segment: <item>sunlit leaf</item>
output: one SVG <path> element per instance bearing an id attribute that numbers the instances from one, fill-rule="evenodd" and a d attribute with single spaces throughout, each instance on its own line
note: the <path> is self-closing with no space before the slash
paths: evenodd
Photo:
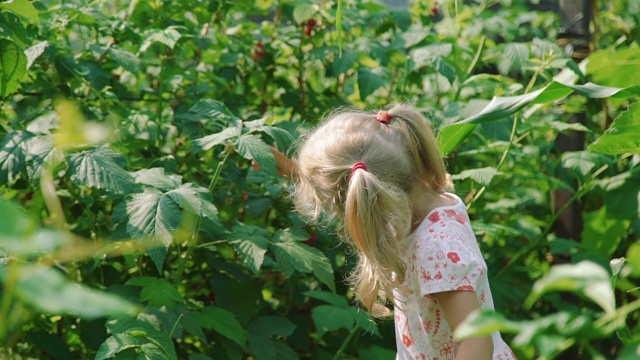
<path id="1" fill-rule="evenodd" d="M 494 176 L 498 175 L 498 171 L 492 167 L 485 167 L 483 168 L 463 170 L 461 173 L 450 176 L 454 180 L 462 180 L 470 178 L 479 183 L 480 185 L 487 186 L 490 184 Z"/>
<path id="2" fill-rule="evenodd" d="M 268 232 L 256 226 L 242 225 L 235 225 L 232 230 L 229 239 L 229 243 L 233 245 L 239 255 L 250 270 L 257 274 L 258 274 L 264 260 L 264 257 L 267 250 L 269 241 Z"/>
<path id="3" fill-rule="evenodd" d="M 620 116 L 616 118 L 612 125 L 607 129 L 605 133 L 589 146 L 590 150 L 602 153 L 614 155 L 620 155 L 626 153 L 640 154 L 640 103 L 636 102 L 630 106 L 627 111 L 623 112 Z"/>
<path id="4" fill-rule="evenodd" d="M 43 54 L 45 50 L 48 45 L 48 41 L 44 41 L 37 43 L 26 50 L 25 49 L 25 54 L 27 57 L 28 62 L 27 63 L 27 69 L 31 68 L 31 67 L 35 60 Z"/>
<path id="5" fill-rule="evenodd" d="M 30 20 L 37 24 L 40 24 L 38 12 L 32 3 L 28 0 L 14 0 L 10 1 L 0 2 L 0 10 L 7 10 L 17 15 L 21 16 Z"/>
<path id="6" fill-rule="evenodd" d="M 136 183 L 150 186 L 162 191 L 169 191 L 178 188 L 182 183 L 182 176 L 173 174 L 166 174 L 164 168 L 152 168 L 148 169 L 142 169 L 131 174 L 134 178 Z"/>
<path id="7" fill-rule="evenodd" d="M 83 285 L 68 282 L 60 272 L 41 265 L 21 265 L 17 270 L 17 274 L 15 293 L 22 301 L 29 304 L 40 311 L 49 314 L 68 314 L 87 319 L 123 314 L 136 314 L 139 310 L 137 306 L 114 295 L 91 289 Z M 8 270 L 0 267 L 0 277 L 6 282 Z"/>
<path id="8" fill-rule="evenodd" d="M 132 53 L 121 48 L 115 46 L 111 46 L 108 50 L 108 52 L 115 62 L 123 68 L 131 73 L 135 74 L 139 71 L 140 65 L 140 60 L 137 56 Z"/>
<path id="9" fill-rule="evenodd" d="M 588 151 L 570 151 L 562 153 L 561 162 L 563 167 L 567 168 L 584 177 L 588 175 L 604 164 L 608 164 L 612 163 L 610 158 L 601 154 L 595 153 Z"/>
<path id="10" fill-rule="evenodd" d="M 620 218 L 614 214 L 605 206 L 598 210 L 584 213 L 584 225 L 581 237 L 584 251 L 589 254 L 599 255 L 605 258 L 610 258 L 616 250 L 625 235 L 631 224 L 630 220 Z"/>
<path id="11" fill-rule="evenodd" d="M 35 136 L 31 133 L 19 130 L 17 130 L 5 135 L 5 136 L 0 143 L 0 184 L 13 184 L 17 179 L 20 173 L 24 170 L 28 151 L 29 140 Z"/>
<path id="12" fill-rule="evenodd" d="M 124 162 L 124 157 L 120 154 L 108 148 L 97 148 L 72 154 L 69 159 L 70 177 L 73 181 L 81 185 L 105 190 L 113 193 L 122 194 L 130 193 L 133 189 L 134 179 L 131 175 L 119 166 L 118 162 Z"/>
<path id="13" fill-rule="evenodd" d="M 568 291 L 580 294 L 590 299 L 600 306 L 606 313 L 611 313 L 615 311 L 615 303 L 613 291 L 610 281 L 608 272 L 597 264 L 590 261 L 583 261 L 576 264 L 566 264 L 553 266 L 549 272 L 540 279 L 536 281 L 531 292 L 525 301 L 525 305 L 529 307 L 545 293 L 553 291 Z"/>
<path id="14" fill-rule="evenodd" d="M 587 65 L 587 75 L 590 75 L 594 82 L 608 86 L 623 87 L 640 84 L 640 80 L 635 76 L 629 76 L 629 74 L 636 74 L 640 73 L 640 47 L 636 46 L 630 46 L 616 49 L 609 48 L 595 51 L 589 55 L 589 61 Z"/>
<path id="15" fill-rule="evenodd" d="M 294 7 L 293 12 L 293 19 L 297 24 L 301 24 L 314 16 L 319 10 L 316 4 L 301 2 Z"/>
<path id="16" fill-rule="evenodd" d="M 454 334 L 454 337 L 458 340 L 475 337 L 486 336 L 498 331 L 504 334 L 513 333 L 517 333 L 520 328 L 519 324 L 504 317 L 504 315 L 491 311 L 477 311 L 470 315 L 459 325 Z"/>
<path id="17" fill-rule="evenodd" d="M 161 30 L 156 29 L 151 31 L 146 35 L 143 43 L 140 48 L 140 52 L 144 52 L 154 43 L 158 42 L 163 44 L 172 49 L 173 49 L 178 40 L 181 38 L 181 34 L 173 27 L 168 27 L 168 28 Z"/>
<path id="18" fill-rule="evenodd" d="M 14 42 L 8 39 L 0 39 L 0 98 L 4 97 L 13 93 L 18 89 L 27 69 L 28 60 L 27 57 L 19 46 Z"/>
<path id="19" fill-rule="evenodd" d="M 247 159 L 256 161 L 258 165 L 273 175 L 277 175 L 276 166 L 276 162 L 272 152 L 271 151 L 269 146 L 258 136 L 250 134 L 245 134 L 247 135 L 240 136 L 236 142 L 236 151 L 242 156 Z"/>

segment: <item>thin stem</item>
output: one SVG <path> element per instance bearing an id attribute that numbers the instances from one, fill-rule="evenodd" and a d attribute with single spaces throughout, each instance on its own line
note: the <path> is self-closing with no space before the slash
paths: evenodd
<path id="1" fill-rule="evenodd" d="M 197 220 L 188 244 L 186 253 L 180 258 L 179 263 L 174 276 L 174 284 L 179 284 L 187 261 L 196 247 L 196 243 L 202 222 L 202 216 L 197 213 Z M 224 156 L 218 165 L 208 188 L 209 192 L 212 192 L 216 185 L 222 170 L 228 158 L 234 151 L 233 145 L 228 145 L 224 152 Z"/>
<path id="2" fill-rule="evenodd" d="M 359 332 L 360 328 L 356 325 L 350 332 L 343 342 L 341 346 L 335 354 L 332 360 L 338 360 L 346 349 L 349 344 L 358 332 Z"/>
<path id="3" fill-rule="evenodd" d="M 181 313 L 176 321 L 173 326 L 171 331 L 170 332 L 169 337 L 172 338 L 174 333 L 176 330 L 181 319 L 182 319 L 184 315 L 185 314 Z"/>

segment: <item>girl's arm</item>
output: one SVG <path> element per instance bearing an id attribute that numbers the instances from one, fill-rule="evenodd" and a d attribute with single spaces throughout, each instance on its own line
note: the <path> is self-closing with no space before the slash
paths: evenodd
<path id="1" fill-rule="evenodd" d="M 482 308 L 475 293 L 468 291 L 449 291 L 432 294 L 437 300 L 443 310 L 445 318 L 453 332 L 463 320 L 471 313 Z M 493 341 L 491 336 L 485 336 L 483 337 L 471 338 L 460 341 L 455 359 L 458 360 L 481 360 L 485 359 L 489 360 L 493 358 Z"/>
<path id="2" fill-rule="evenodd" d="M 289 158 L 272 145 L 271 147 L 271 151 L 273 154 L 276 161 L 278 175 L 287 178 L 294 180 L 298 180 L 298 166 L 297 161 Z"/>

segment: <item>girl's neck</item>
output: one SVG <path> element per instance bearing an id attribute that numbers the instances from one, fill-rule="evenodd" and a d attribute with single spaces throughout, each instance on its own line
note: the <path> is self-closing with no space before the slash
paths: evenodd
<path id="1" fill-rule="evenodd" d="M 443 206 L 450 206 L 456 204 L 456 200 L 445 194 L 440 192 L 437 192 L 429 188 L 425 188 L 424 186 L 416 186 L 409 194 L 411 200 L 413 216 L 412 223 L 412 232 L 433 209 Z"/>

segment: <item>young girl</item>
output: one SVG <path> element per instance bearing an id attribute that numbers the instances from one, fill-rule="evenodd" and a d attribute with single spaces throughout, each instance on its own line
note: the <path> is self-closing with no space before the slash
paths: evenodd
<path id="1" fill-rule="evenodd" d="M 350 279 L 362 304 L 375 316 L 384 316 L 390 312 L 384 305 L 386 299 L 390 299 L 394 306 L 397 352 L 397 359 L 515 359 L 514 355 L 497 332 L 490 336 L 454 341 L 452 332 L 471 313 L 480 309 L 494 309 L 487 276 L 487 268 L 470 225 L 465 205 L 457 196 L 448 192 L 452 187 L 429 124 L 417 110 L 409 106 L 399 105 L 388 111 L 381 111 L 376 114 L 348 111 L 334 113 L 303 140 L 296 160 L 291 160 L 274 149 L 279 173 L 296 181 L 294 200 L 297 210 L 317 221 L 321 213 L 338 218 L 344 239 L 357 250 L 358 264 Z"/>

